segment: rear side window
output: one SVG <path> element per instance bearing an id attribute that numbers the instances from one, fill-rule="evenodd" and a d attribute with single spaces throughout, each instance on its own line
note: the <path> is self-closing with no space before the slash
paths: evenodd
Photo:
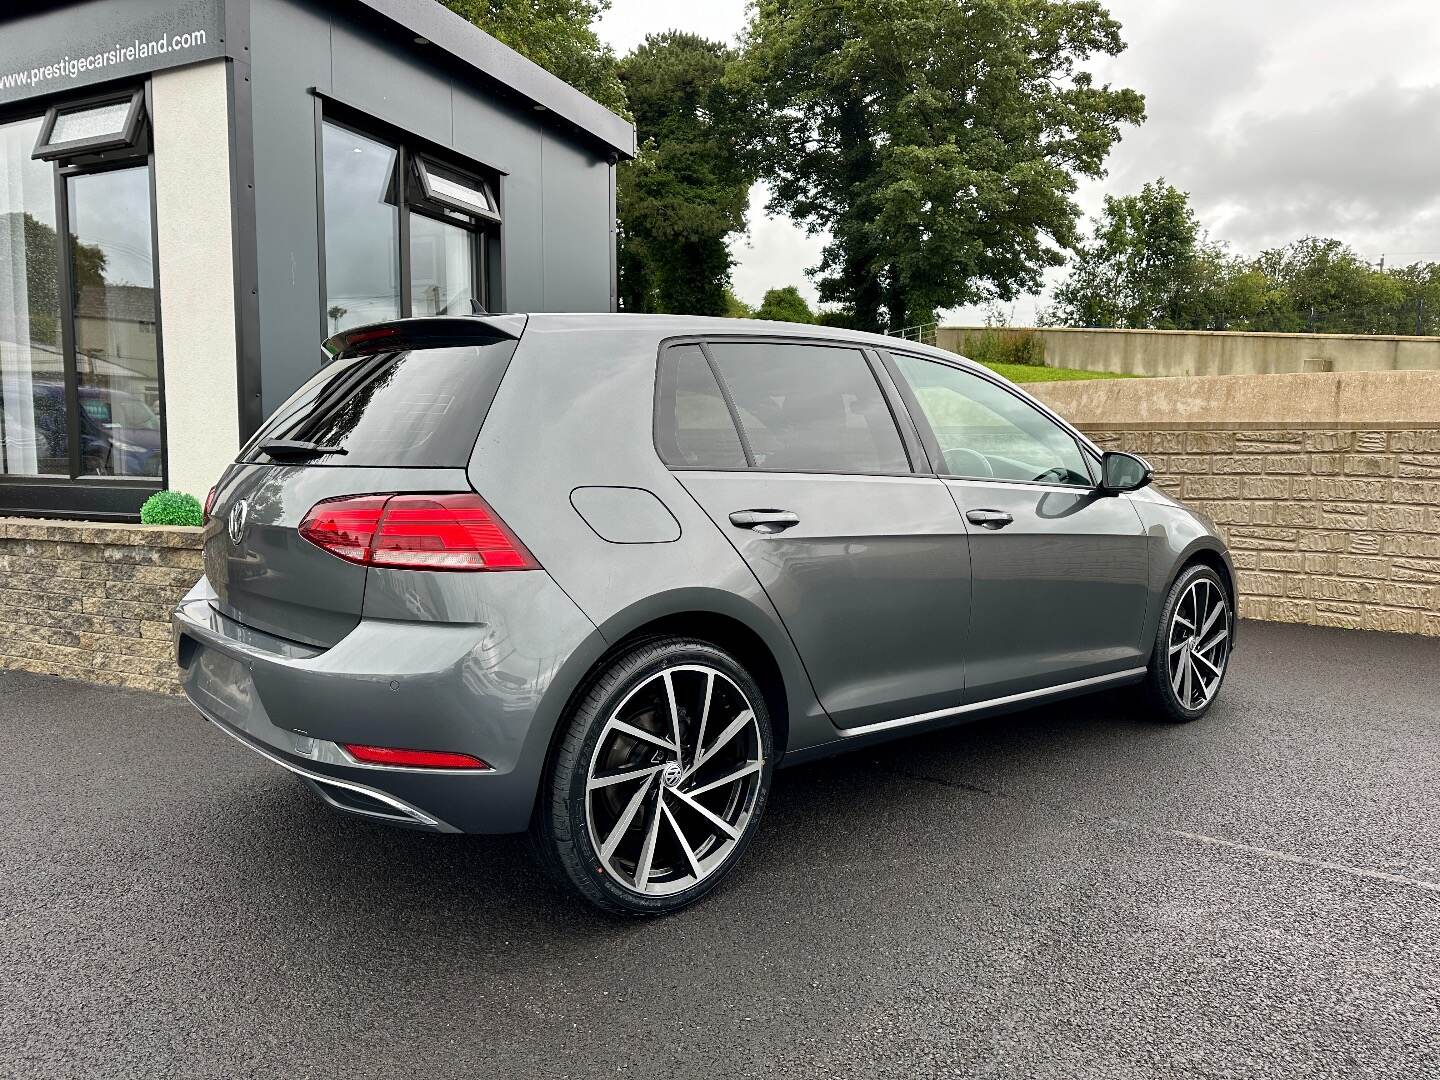
<path id="1" fill-rule="evenodd" d="M 737 409 L 757 469 L 776 471 L 895 474 L 910 472 L 909 462 L 893 417 L 865 355 L 857 349 L 800 343 L 717 342 L 706 343 L 720 376 Z"/>
<path id="2" fill-rule="evenodd" d="M 656 428 L 657 444 L 666 463 L 680 468 L 744 469 L 748 464 L 730 413 L 700 346 L 688 344 L 668 348 L 661 368 Z"/>
<path id="3" fill-rule="evenodd" d="M 279 408 L 243 452 L 241 461 L 270 461 L 258 447 L 267 440 L 280 439 L 311 442 L 345 451 L 308 460 L 313 465 L 417 467 L 466 467 L 482 423 L 518 342 L 507 338 L 485 343 L 421 348 L 344 357 L 327 365 Z"/>

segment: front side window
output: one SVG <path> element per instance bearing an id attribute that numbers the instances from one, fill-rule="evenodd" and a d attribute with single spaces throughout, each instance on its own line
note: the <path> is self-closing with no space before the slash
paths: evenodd
<path id="1" fill-rule="evenodd" d="M 734 403 L 756 468 L 772 471 L 899 474 L 911 469 L 897 426 L 864 353 L 854 348 L 802 343 L 707 342 L 716 369 Z"/>
<path id="2" fill-rule="evenodd" d="M 982 377 L 942 363 L 896 353 L 893 360 L 914 394 L 938 444 L 943 461 L 937 465 L 946 476 L 974 479 L 995 479 L 1091 487 L 1093 482 L 1082 452 L 1073 435 L 1022 399 Z"/>
<path id="3" fill-rule="evenodd" d="M 39 118 L 0 125 L 0 475 L 70 475 L 65 395 L 65 370 L 61 335 L 60 258 L 52 167 L 31 157 L 42 122 Z"/>
<path id="4" fill-rule="evenodd" d="M 486 306 L 486 255 L 500 217 L 491 184 L 425 159 L 404 143 L 374 138 L 337 123 L 324 122 L 322 138 L 325 252 L 326 328 L 330 335 L 355 326 L 409 316 L 464 315 Z"/>

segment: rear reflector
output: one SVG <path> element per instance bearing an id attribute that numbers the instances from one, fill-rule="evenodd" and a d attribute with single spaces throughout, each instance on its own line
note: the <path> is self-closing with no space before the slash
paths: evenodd
<path id="1" fill-rule="evenodd" d="M 343 744 L 346 751 L 358 761 L 370 764 L 395 767 L 473 770 L 489 770 L 490 766 L 483 760 L 468 754 L 450 752 L 415 750 L 371 746 L 356 744 Z"/>
<path id="2" fill-rule="evenodd" d="M 359 564 L 390 568 L 448 571 L 486 571 L 538 569 L 538 563 L 477 494 L 467 493 L 426 495 L 362 495 L 324 501 L 314 506 L 299 525 L 300 536 L 336 556 Z"/>

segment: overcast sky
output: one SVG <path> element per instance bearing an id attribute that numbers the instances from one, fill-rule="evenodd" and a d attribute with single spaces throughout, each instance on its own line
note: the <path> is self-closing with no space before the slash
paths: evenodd
<path id="1" fill-rule="evenodd" d="M 1159 175 L 1191 194 L 1195 209 L 1211 236 L 1246 254 L 1308 234 L 1339 237 L 1368 258 L 1393 264 L 1440 258 L 1440 6 L 1431 0 L 1111 0 L 1110 10 L 1123 23 L 1127 52 L 1095 68 L 1101 78 L 1145 93 L 1149 119 L 1114 149 L 1104 181 L 1082 184 L 1080 200 L 1088 215 L 1097 210 L 1104 193 L 1127 194 Z M 736 292 L 754 304 L 768 287 L 796 283 L 814 300 L 814 289 L 802 272 L 817 261 L 821 242 L 789 222 L 765 217 L 763 191 L 753 191 L 749 236 L 734 244 Z M 730 41 L 744 25 L 744 0 L 615 0 L 598 30 L 622 54 L 648 34 L 675 27 Z M 1030 323 L 1037 302 L 1027 299 L 1014 306 L 1013 322 Z"/>

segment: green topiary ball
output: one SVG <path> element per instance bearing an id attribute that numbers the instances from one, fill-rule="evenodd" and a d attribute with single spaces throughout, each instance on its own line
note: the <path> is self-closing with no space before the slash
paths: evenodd
<path id="1" fill-rule="evenodd" d="M 142 523 L 149 525 L 199 526 L 203 524 L 203 511 L 200 502 L 193 496 L 182 492 L 170 491 L 161 491 L 149 497 L 141 507 L 140 515 Z"/>

